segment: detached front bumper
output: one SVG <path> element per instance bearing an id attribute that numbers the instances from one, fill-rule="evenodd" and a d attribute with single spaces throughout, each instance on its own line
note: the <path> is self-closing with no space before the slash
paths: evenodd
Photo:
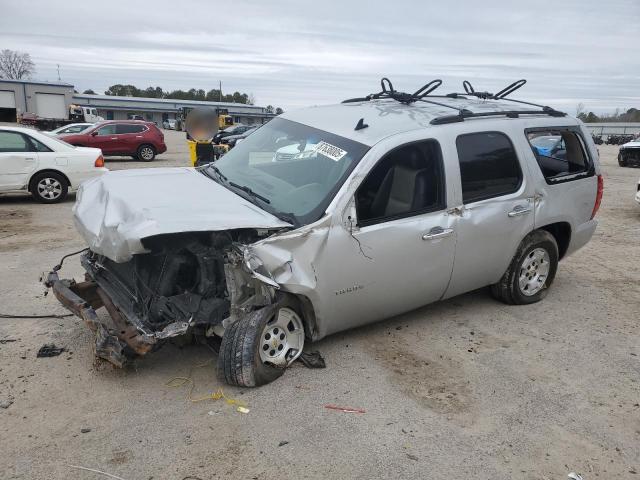
<path id="1" fill-rule="evenodd" d="M 155 337 L 140 334 L 136 328 L 126 322 L 121 314 L 106 294 L 94 281 L 90 280 L 78 283 L 74 280 L 60 279 L 56 271 L 48 273 L 43 283 L 52 290 L 59 302 L 72 313 L 82 319 L 96 335 L 96 356 L 106 360 L 119 367 L 123 367 L 133 358 L 137 355 L 144 355 L 153 349 L 157 342 Z M 103 305 L 110 315 L 99 317 L 95 311 Z"/>

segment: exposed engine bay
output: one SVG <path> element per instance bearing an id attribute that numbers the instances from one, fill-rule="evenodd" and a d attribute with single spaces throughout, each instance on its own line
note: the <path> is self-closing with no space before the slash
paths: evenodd
<path id="1" fill-rule="evenodd" d="M 121 366 L 137 355 L 142 355 L 160 345 L 164 339 L 188 333 L 209 337 L 216 335 L 222 336 L 225 327 L 253 309 L 273 303 L 277 285 L 266 272 L 260 273 L 261 265 L 249 254 L 246 246 L 273 233 L 269 230 L 244 229 L 218 232 L 195 232 L 161 235 L 143 240 L 148 253 L 134 255 L 128 262 L 118 263 L 90 250 L 82 256 L 81 263 L 86 271 L 86 282 L 66 284 L 69 289 L 83 299 L 91 299 L 89 303 L 93 310 L 105 305 L 113 323 L 106 324 L 93 312 L 89 319 L 81 315 L 97 333 L 96 352 L 98 356 Z"/>

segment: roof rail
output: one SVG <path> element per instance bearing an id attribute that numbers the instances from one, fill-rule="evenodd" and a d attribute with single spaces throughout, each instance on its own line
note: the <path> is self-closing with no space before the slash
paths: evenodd
<path id="1" fill-rule="evenodd" d="M 550 107 L 544 107 L 540 110 L 519 110 L 499 111 L 477 112 L 472 112 L 468 110 L 461 110 L 458 115 L 450 115 L 437 117 L 430 121 L 430 124 L 435 125 L 446 124 L 450 123 L 461 122 L 469 118 L 487 117 L 496 116 L 505 116 L 509 118 L 517 118 L 521 115 L 547 115 L 555 117 L 561 117 L 566 116 L 566 113 L 555 110 Z"/>
<path id="2" fill-rule="evenodd" d="M 556 110 L 551 107 L 524 101 L 512 99 L 506 97 L 523 86 L 528 82 L 524 78 L 510 84 L 495 94 L 486 91 L 477 93 L 470 82 L 464 79 L 463 83 L 464 93 L 451 93 L 444 95 L 434 95 L 430 98 L 467 98 L 471 96 L 485 100 L 503 100 L 541 108 L 538 110 L 521 110 L 499 111 L 475 112 L 425 98 L 442 84 L 442 80 L 438 79 L 429 82 L 412 94 L 396 91 L 388 78 L 384 77 L 381 81 L 381 91 L 363 97 L 344 100 L 342 103 L 348 103 L 368 101 L 387 98 L 393 99 L 407 105 L 419 101 L 457 110 L 457 115 L 447 115 L 434 118 L 430 123 L 434 125 L 458 122 L 463 121 L 468 118 L 499 116 L 506 116 L 510 118 L 516 118 L 522 115 L 538 115 L 542 114 L 557 117 L 566 116 L 566 113 Z"/>

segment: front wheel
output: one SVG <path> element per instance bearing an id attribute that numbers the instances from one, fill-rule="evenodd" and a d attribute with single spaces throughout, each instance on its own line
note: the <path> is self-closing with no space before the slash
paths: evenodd
<path id="1" fill-rule="evenodd" d="M 302 319 L 292 305 L 287 302 L 281 302 L 252 312 L 245 316 L 228 327 L 223 336 L 218 359 L 218 370 L 220 377 L 230 385 L 253 387 L 270 383 L 282 375 L 284 371 L 302 352 L 305 337 Z"/>
<path id="2" fill-rule="evenodd" d="M 153 161 L 156 155 L 155 149 L 149 145 L 141 145 L 137 151 L 137 158 L 142 161 L 149 162 Z"/>
<path id="3" fill-rule="evenodd" d="M 555 277 L 557 269 L 559 256 L 557 243 L 553 235 L 544 230 L 536 230 L 523 239 L 507 270 L 499 282 L 491 286 L 491 292 L 495 298 L 507 304 L 518 305 L 536 303 L 544 298 Z"/>
<path id="4" fill-rule="evenodd" d="M 53 172 L 45 172 L 36 175 L 32 181 L 31 193 L 36 200 L 42 203 L 57 203 L 62 201 L 67 196 L 68 190 L 68 185 L 66 179 L 60 174 Z"/>

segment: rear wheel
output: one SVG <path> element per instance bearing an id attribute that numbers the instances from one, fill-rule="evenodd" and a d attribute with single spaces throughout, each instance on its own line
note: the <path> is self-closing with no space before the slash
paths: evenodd
<path id="1" fill-rule="evenodd" d="M 282 375 L 284 371 L 302 352 L 304 344 L 304 329 L 301 317 L 290 303 L 284 301 L 278 304 L 267 306 L 250 313 L 227 328 L 223 337 L 218 360 L 218 373 L 228 384 L 247 387 L 253 387 L 270 383 Z"/>
<path id="2" fill-rule="evenodd" d="M 137 151 L 137 158 L 142 161 L 149 162 L 153 161 L 156 155 L 155 149 L 150 145 L 141 145 Z"/>
<path id="3" fill-rule="evenodd" d="M 495 298 L 509 304 L 521 305 L 534 303 L 544 298 L 555 277 L 558 263 L 558 247 L 555 239 L 552 234 L 544 230 L 536 230 L 528 235 L 521 243 L 507 270 L 499 282 L 491 286 L 491 292 Z"/>
<path id="4" fill-rule="evenodd" d="M 61 201 L 67 196 L 68 190 L 68 185 L 66 179 L 60 174 L 53 172 L 45 172 L 36 175 L 32 181 L 31 192 L 33 197 L 38 201 L 42 203 L 57 203 Z"/>

